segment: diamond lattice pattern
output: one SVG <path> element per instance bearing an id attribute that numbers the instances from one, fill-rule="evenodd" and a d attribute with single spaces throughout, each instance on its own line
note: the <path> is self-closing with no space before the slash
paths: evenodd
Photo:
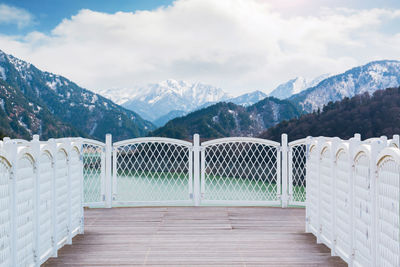
<path id="1" fill-rule="evenodd" d="M 204 180 L 202 186 L 204 190 L 203 200 L 214 200 L 255 201 L 273 201 L 278 200 L 278 188 L 277 184 L 278 178 L 278 148 L 264 144 L 247 142 L 229 142 L 212 145 L 205 148 L 205 169 Z"/>
<path id="2" fill-rule="evenodd" d="M 103 147 L 91 144 L 83 144 L 82 154 L 83 156 L 83 164 L 84 186 L 84 204 L 92 203 L 96 203 L 101 202 L 102 192 L 101 187 L 102 179 L 102 175 L 101 171 L 102 169 L 102 165 Z"/>
<path id="3" fill-rule="evenodd" d="M 134 143 L 120 146 L 115 149 L 116 155 L 116 169 L 117 191 L 116 200 L 129 202 L 154 201 L 181 201 L 190 200 L 189 180 L 191 177 L 189 174 L 189 156 L 190 150 L 187 146 L 162 142 L 144 142 L 142 143 Z"/>
<path id="4" fill-rule="evenodd" d="M 292 193 L 291 200 L 295 202 L 305 202 L 306 198 L 306 193 L 305 189 L 306 185 L 306 167 L 305 169 L 306 163 L 306 145 L 302 144 L 301 145 L 297 145 L 290 148 L 292 157 L 292 158 L 288 160 L 292 160 L 292 168 L 291 172 L 292 184 Z"/>

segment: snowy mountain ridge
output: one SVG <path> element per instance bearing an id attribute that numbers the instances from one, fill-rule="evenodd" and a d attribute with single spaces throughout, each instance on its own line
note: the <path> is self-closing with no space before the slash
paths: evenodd
<path id="1" fill-rule="evenodd" d="M 316 85 L 290 97 L 289 100 L 295 103 L 307 113 L 322 107 L 331 101 L 335 102 L 346 97 L 352 97 L 359 94 L 366 93 L 372 94 L 377 90 L 394 87 L 398 87 L 400 84 L 400 61 L 394 60 L 383 60 L 379 61 L 374 61 L 359 67 L 353 68 L 341 74 L 336 75 L 323 80 Z"/>

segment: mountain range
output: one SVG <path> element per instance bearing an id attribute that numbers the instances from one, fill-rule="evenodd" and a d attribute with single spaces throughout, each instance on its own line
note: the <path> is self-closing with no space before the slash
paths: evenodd
<path id="1" fill-rule="evenodd" d="M 118 89 L 104 91 L 100 91 L 104 96 L 112 98 L 118 103 L 121 103 L 122 106 L 128 109 L 133 110 L 147 120 L 154 121 L 174 110 L 178 110 L 186 113 L 192 111 L 201 106 L 207 103 L 213 103 L 226 100 L 231 97 L 226 93 L 222 89 L 201 83 L 191 83 L 183 81 L 178 81 L 170 79 L 156 84 L 149 84 L 148 86 L 134 89 L 130 91 L 129 100 L 125 101 L 127 97 L 127 93 L 121 96 Z M 115 99 L 117 95 L 120 95 L 120 99 Z"/>
<path id="2" fill-rule="evenodd" d="M 164 126 L 151 133 L 153 135 L 187 138 L 193 134 L 192 129 L 206 138 L 215 138 L 223 136 L 230 136 L 234 135 L 241 136 L 253 136 L 284 120 L 289 120 L 298 117 L 302 114 L 311 112 L 315 110 L 322 109 L 324 105 L 349 97 L 365 93 L 371 94 L 377 90 L 393 87 L 400 86 L 400 62 L 393 60 L 385 60 L 372 62 L 365 65 L 351 69 L 341 74 L 324 78 L 318 78 L 312 82 L 313 87 L 307 89 L 303 89 L 295 84 L 306 84 L 304 79 L 295 79 L 286 83 L 288 90 L 283 90 L 283 86 L 279 86 L 275 92 L 288 93 L 289 97 L 281 102 L 277 102 L 278 98 L 268 97 L 246 108 L 242 107 L 228 106 L 234 113 L 230 112 L 226 105 L 215 105 L 171 121 Z M 249 118 L 251 122 L 248 124 L 249 130 L 241 126 L 241 118 Z M 277 110 L 277 103 L 279 103 L 279 114 L 278 118 L 271 116 L 264 116 L 269 113 L 273 115 L 278 113 L 272 111 Z M 234 122 L 229 126 L 224 119 L 215 121 L 220 116 Z M 250 112 L 250 108 L 261 105 L 262 108 L 259 108 Z M 281 109 L 282 103 L 289 103 L 294 106 L 287 104 Z M 290 95 L 297 90 L 301 90 L 299 93 Z M 287 109 L 287 114 L 281 114 L 281 112 Z M 216 129 L 224 129 L 223 130 L 212 131 Z M 182 136 L 178 131 L 184 133 Z M 262 120 L 255 119 L 262 118 Z"/>
<path id="3" fill-rule="evenodd" d="M 81 136 L 102 139 L 107 132 L 113 134 L 114 140 L 119 140 L 149 135 L 157 135 L 189 139 L 195 131 L 208 138 L 227 136 L 256 136 L 265 130 L 279 123 L 322 108 L 332 102 L 364 93 L 371 94 L 380 89 L 400 86 L 400 62 L 395 60 L 384 60 L 371 62 L 365 65 L 353 68 L 341 74 L 320 76 L 310 81 L 299 77 L 280 85 L 267 96 L 263 91 L 254 91 L 237 97 L 233 97 L 217 87 L 200 83 L 191 83 L 183 81 L 169 80 L 143 87 L 139 90 L 122 90 L 113 89 L 102 91 L 102 95 L 109 96 L 111 100 L 83 88 L 66 78 L 49 72 L 41 71 L 31 64 L 0 51 L 0 133 L 13 137 L 28 138 L 34 134 L 40 134 L 42 138 L 69 136 Z M 156 130 L 156 126 L 164 126 Z"/>
<path id="4" fill-rule="evenodd" d="M 350 97 L 367 92 L 371 94 L 377 90 L 400 86 L 400 61 L 392 60 L 383 60 L 381 61 L 374 61 L 362 66 L 353 68 L 341 74 L 336 75 L 323 80 L 316 85 L 290 97 L 289 100 L 299 106 L 300 109 L 307 113 L 322 107 L 330 102 L 334 102 L 342 99 L 346 97 Z"/>
<path id="5" fill-rule="evenodd" d="M 151 136 L 161 136 L 182 139 L 191 139 L 194 133 L 199 133 L 201 137 L 207 139 L 231 136 L 256 136 L 262 133 L 266 129 L 273 126 L 282 121 L 290 119 L 299 115 L 300 113 L 292 103 L 286 100 L 281 100 L 271 97 L 267 97 L 257 103 L 246 107 L 229 102 L 221 102 L 193 112 L 185 116 L 171 120 L 164 126 L 150 133 Z"/>
<path id="6" fill-rule="evenodd" d="M 69 136 L 85 136 L 103 140 L 105 133 L 113 133 L 114 139 L 118 140 L 146 135 L 149 131 L 155 129 L 153 124 L 143 119 L 135 112 L 128 110 L 101 96 L 83 88 L 64 77 L 52 73 L 41 71 L 31 64 L 0 51 L 0 78 L 1 82 L 0 93 L 0 102 L 2 111 L 0 111 L 0 130 L 12 137 L 20 137 L 27 138 L 33 134 L 40 134 L 42 138 Z"/>
<path id="7" fill-rule="evenodd" d="M 240 105 L 249 106 L 265 98 L 267 95 L 260 91 L 256 91 L 242 95 L 237 97 L 233 97 L 219 88 L 214 86 L 201 83 L 193 83 L 170 79 L 154 84 L 150 84 L 144 87 L 135 88 L 130 90 L 110 89 L 100 91 L 100 94 L 120 104 L 126 108 L 136 112 L 144 118 L 151 121 L 157 126 L 162 126 L 170 120 L 176 117 L 182 116 L 196 110 L 201 109 L 222 101 L 231 102 Z"/>

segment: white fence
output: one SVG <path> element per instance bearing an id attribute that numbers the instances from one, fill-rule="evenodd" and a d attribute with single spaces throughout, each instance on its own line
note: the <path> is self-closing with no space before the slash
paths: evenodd
<path id="1" fill-rule="evenodd" d="M 299 140 L 288 144 L 286 135 L 282 135 L 282 143 L 262 139 L 241 137 L 217 139 L 201 143 L 199 135 L 195 135 L 193 143 L 176 139 L 164 138 L 138 138 L 112 143 L 111 135 L 107 135 L 105 143 L 92 140 L 84 139 L 82 148 L 84 172 L 84 202 L 87 207 L 98 207 L 158 205 L 280 205 L 284 207 L 288 205 L 297 205 L 304 206 L 305 200 L 305 179 L 306 139 Z"/>
<path id="2" fill-rule="evenodd" d="M 317 242 L 326 244 L 331 250 L 333 255 L 338 255 L 351 266 L 400 266 L 400 241 L 399 236 L 400 220 L 400 159 L 399 140 L 398 135 L 388 141 L 386 137 L 369 139 L 363 142 L 359 141 L 361 137 L 357 136 L 347 141 L 336 138 L 314 138 L 308 140 L 308 152 L 306 172 L 307 190 L 306 213 L 306 231 L 314 234 L 317 238 Z"/>
<path id="3" fill-rule="evenodd" d="M 83 203 L 82 199 L 83 193 L 83 167 L 81 159 L 81 142 L 77 139 L 64 139 L 50 140 L 46 142 L 40 142 L 38 136 L 34 136 L 34 140 L 28 141 L 5 138 L 0 144 L 0 266 L 39 266 L 50 257 L 57 256 L 57 250 L 65 244 L 71 244 L 73 237 L 79 233 L 83 233 Z"/>

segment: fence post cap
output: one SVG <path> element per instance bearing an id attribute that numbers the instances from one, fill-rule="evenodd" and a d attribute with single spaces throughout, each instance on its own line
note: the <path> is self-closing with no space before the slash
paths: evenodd
<path id="1" fill-rule="evenodd" d="M 194 133 L 193 139 L 194 145 L 197 145 L 197 147 L 200 143 L 200 135 L 196 133 L 195 135 Z"/>
<path id="2" fill-rule="evenodd" d="M 361 141 L 361 134 L 357 133 L 355 133 L 354 136 L 354 138 L 358 140 L 359 141 Z"/>

